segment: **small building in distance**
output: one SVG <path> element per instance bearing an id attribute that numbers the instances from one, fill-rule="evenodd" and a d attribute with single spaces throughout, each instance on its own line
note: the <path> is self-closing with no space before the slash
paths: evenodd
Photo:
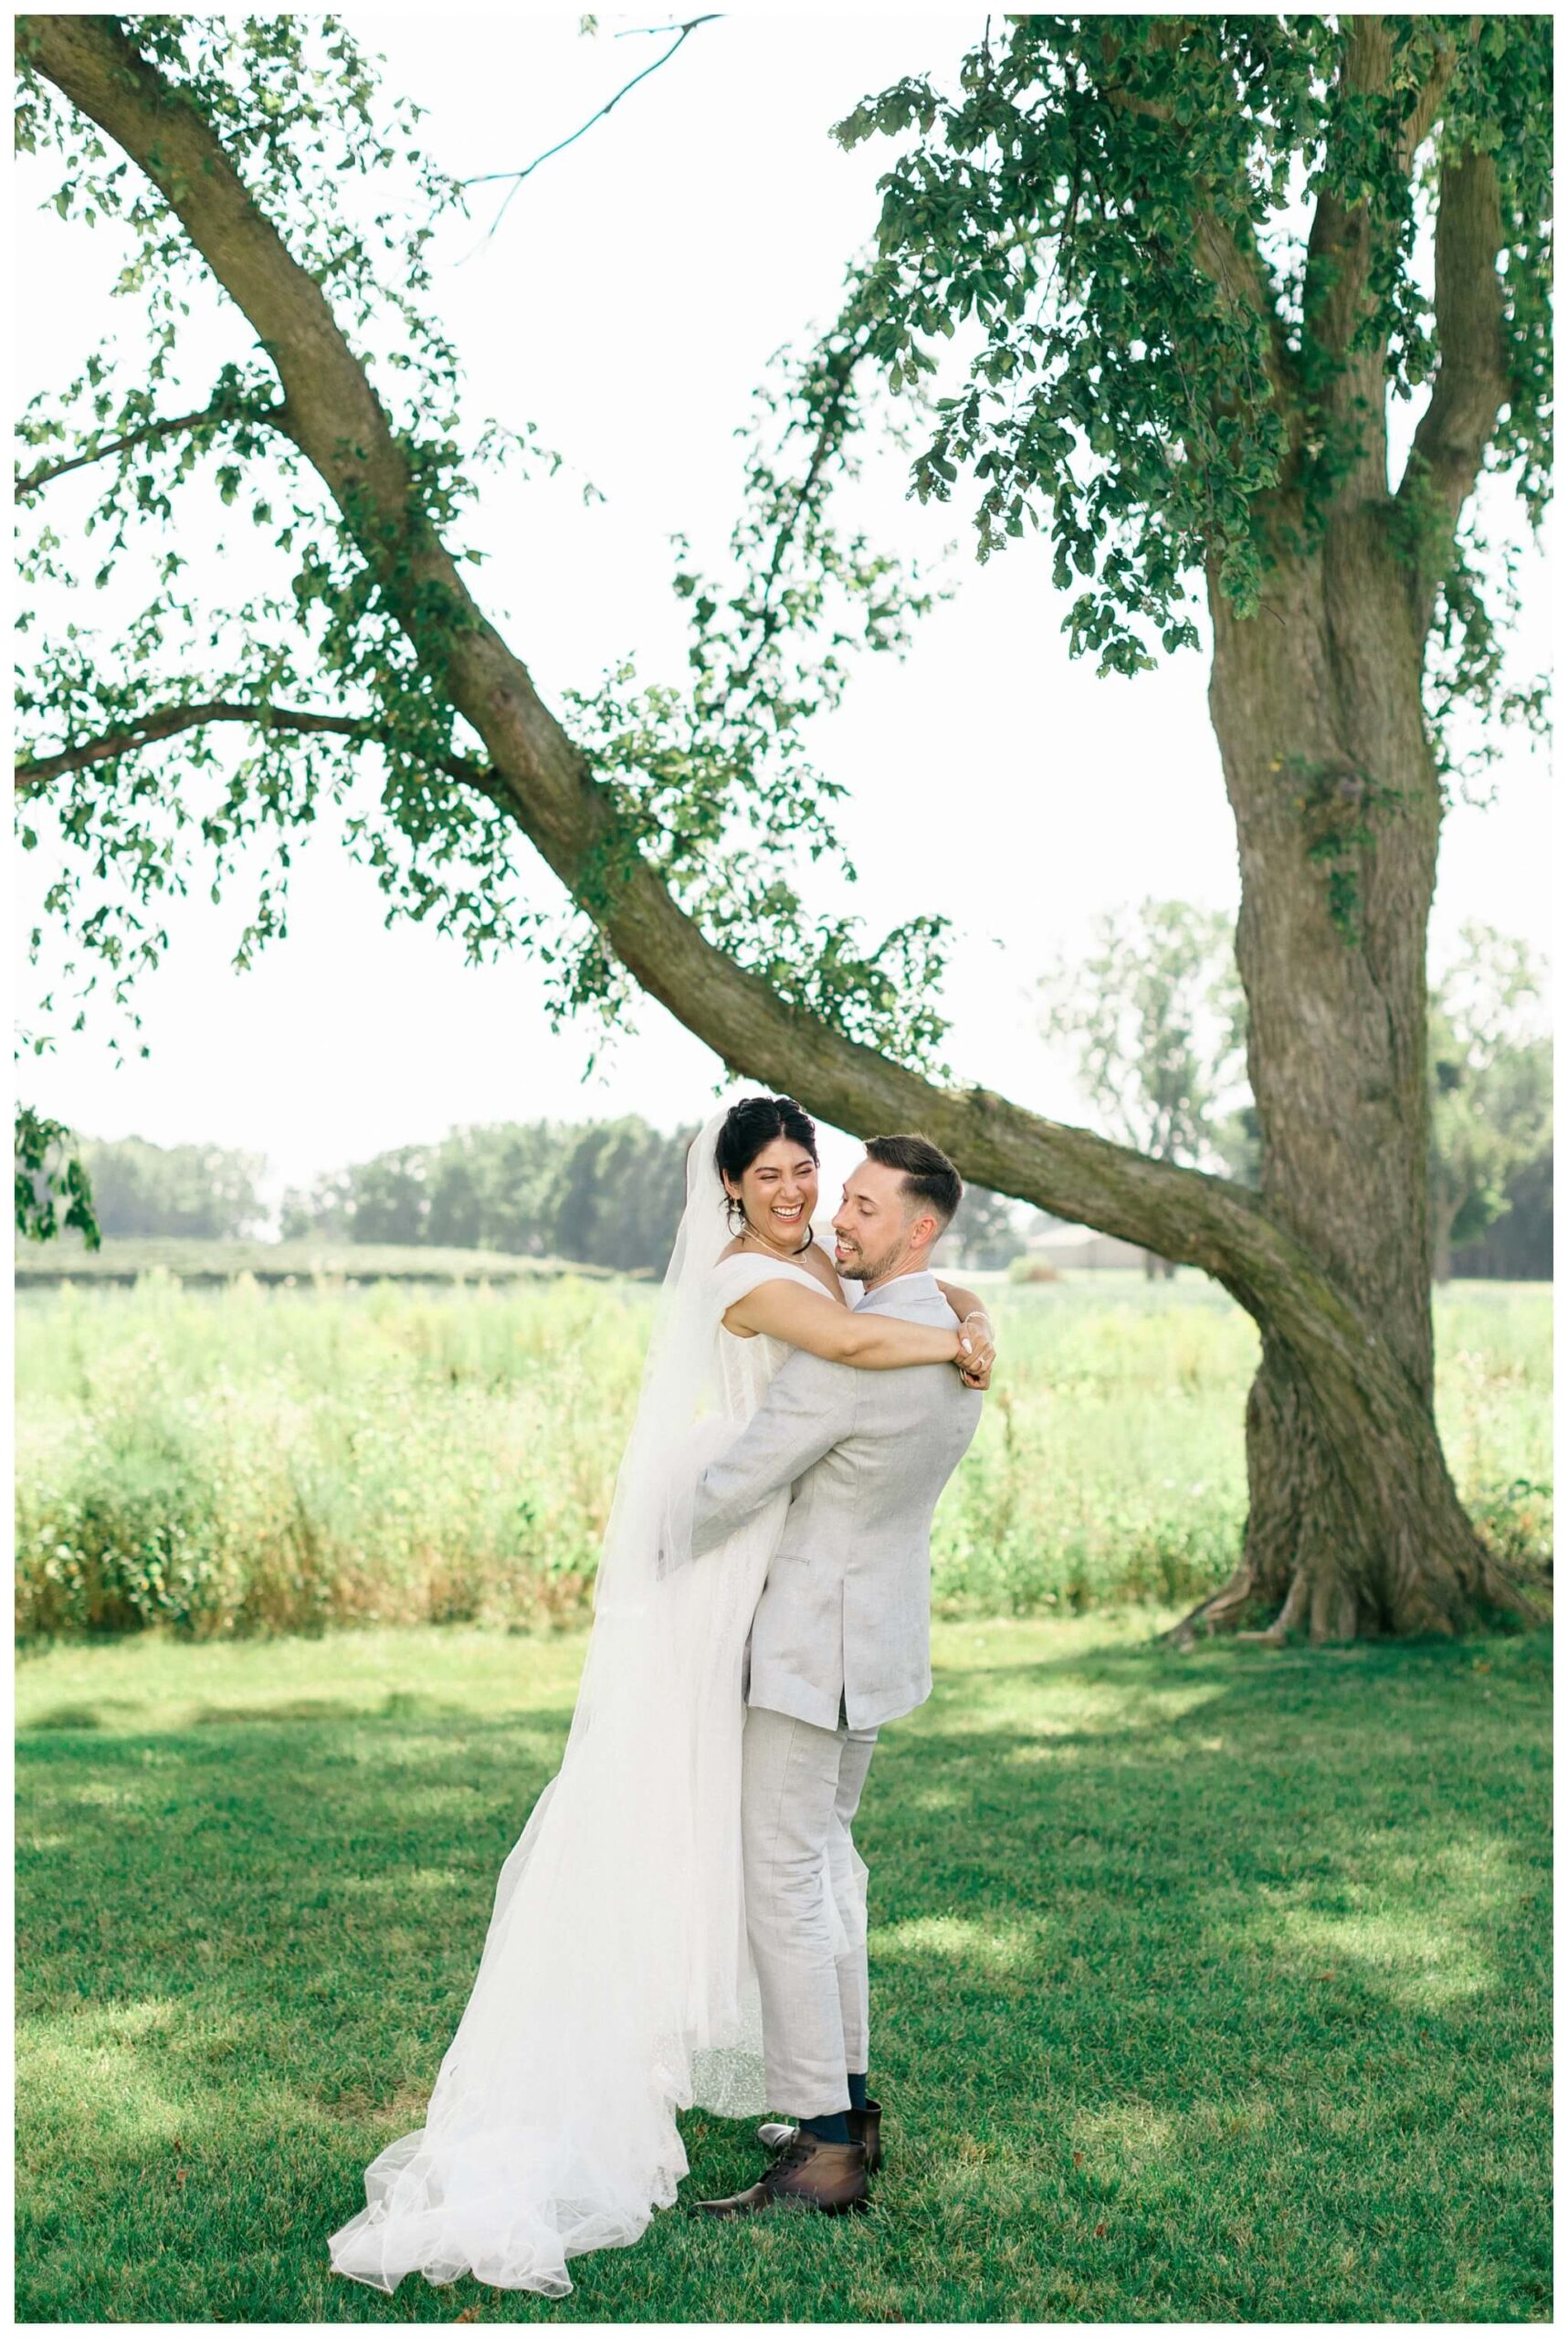
<path id="1" fill-rule="evenodd" d="M 1060 1272 L 1091 1269 L 1145 1269 L 1146 1253 L 1142 1248 L 1082 1225 L 1059 1225 L 1028 1237 L 1024 1257 L 1029 1261 L 1037 1261 Z"/>

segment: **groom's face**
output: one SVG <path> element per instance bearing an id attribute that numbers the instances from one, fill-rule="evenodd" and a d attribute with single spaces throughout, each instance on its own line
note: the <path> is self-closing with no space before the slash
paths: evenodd
<path id="1" fill-rule="evenodd" d="M 918 1215 L 910 1206 L 903 1172 L 867 1159 L 858 1166 L 845 1185 L 842 1206 L 833 1220 L 837 1262 L 841 1273 L 869 1286 L 909 1266 L 917 1251 L 929 1250 L 934 1222 L 927 1212 Z"/>

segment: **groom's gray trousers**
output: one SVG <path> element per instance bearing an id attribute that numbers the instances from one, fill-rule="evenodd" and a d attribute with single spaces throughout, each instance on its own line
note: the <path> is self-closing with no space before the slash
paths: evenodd
<path id="1" fill-rule="evenodd" d="M 747 1709 L 742 1742 L 742 1827 L 747 1927 L 761 1996 L 767 2095 L 773 2108 L 808 2119 L 847 2109 L 847 2071 L 868 2067 L 868 1980 L 866 1940 L 858 1911 L 851 1828 L 877 1738 L 877 1727 L 827 1729 L 758 1704 Z M 829 1913 L 822 1894 L 825 1850 L 833 1894 L 852 1945 L 835 1957 Z"/>
<path id="2" fill-rule="evenodd" d="M 747 1925 L 761 1990 L 767 2088 L 773 2108 L 810 2119 L 845 2109 L 847 2069 L 867 2069 L 867 1960 L 863 1939 L 836 1960 L 821 1876 L 825 1849 L 839 1908 L 852 1922 L 854 1856 L 850 1832 L 879 1726 L 910 1711 L 930 1694 L 930 1530 L 936 1500 L 975 1432 L 982 1403 L 947 1364 L 860 1371 L 796 1349 L 776 1371 L 757 1409 L 731 1447 L 707 1467 L 695 1490 L 691 1554 L 711 1551 L 779 1487 L 791 1486 L 791 1501 L 753 1620 L 744 1664 L 742 1819 Z M 951 1328 L 957 1322 L 930 1272 L 900 1275 L 867 1292 L 857 1309 Z"/>

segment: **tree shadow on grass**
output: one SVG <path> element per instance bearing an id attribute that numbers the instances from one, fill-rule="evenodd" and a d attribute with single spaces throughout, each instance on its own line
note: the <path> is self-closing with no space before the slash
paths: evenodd
<path id="1" fill-rule="evenodd" d="M 324 2239 L 359 2205 L 367 2159 L 417 2122 L 472 1981 L 500 1864 L 559 1757 L 570 1714 L 557 1703 L 491 1719 L 356 1707 L 143 1737 L 45 1732 L 24 1748 L 20 1857 L 24 2270 L 32 2317 L 444 2321 L 471 2305 L 494 2320 L 1534 2319 L 1548 2310 L 1549 1854 L 1545 1648 L 1513 1642 L 1342 1652 L 1116 1649 L 940 1676 L 928 1707 L 883 1732 L 856 1833 L 871 1871 L 874 2081 L 886 2104 L 889 2157 L 873 2217 L 839 2226 L 791 2217 L 741 2233 L 658 2216 L 637 2248 L 579 2259 L 563 2301 L 408 2282 L 393 2301 L 329 2275 Z M 750 2124 L 685 2113 L 689 2198 L 737 2188 L 763 2164 Z"/>
<path id="2" fill-rule="evenodd" d="M 191 1708 L 189 1727 L 279 1725 L 292 1722 L 372 1722 L 379 1721 L 458 1721 L 466 1726 L 566 1728 L 571 1720 L 571 1708 L 494 1716 L 489 1723 L 477 1723 L 462 1701 L 419 1691 L 396 1690 L 371 1699 L 344 1696 L 279 1697 L 225 1705 L 207 1702 Z M 137 1714 L 148 1711 L 149 1700 L 107 1696 L 89 1702 L 73 1700 L 30 1715 L 18 1732 L 23 1741 L 36 1732 L 125 1729 Z"/>

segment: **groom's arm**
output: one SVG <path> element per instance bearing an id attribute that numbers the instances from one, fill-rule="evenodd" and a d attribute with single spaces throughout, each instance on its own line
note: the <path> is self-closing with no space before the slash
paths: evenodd
<path id="1" fill-rule="evenodd" d="M 791 1484 L 847 1435 L 853 1427 L 858 1375 L 852 1367 L 797 1350 L 776 1372 L 758 1408 L 733 1444 L 703 1471 L 695 1490 L 690 1550 L 698 1556 L 723 1540 L 780 1488 Z"/>

